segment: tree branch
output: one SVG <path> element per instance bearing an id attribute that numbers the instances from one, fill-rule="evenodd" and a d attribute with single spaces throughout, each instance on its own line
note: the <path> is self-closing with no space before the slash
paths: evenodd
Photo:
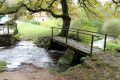
<path id="1" fill-rule="evenodd" d="M 38 12 L 43 11 L 50 12 L 53 17 L 61 18 L 66 16 L 64 15 L 58 15 L 54 13 L 54 12 L 49 9 L 41 9 L 43 8 L 35 10 L 34 10 L 28 7 L 27 5 L 23 4 L 23 6 L 27 8 L 28 11 L 36 13 L 34 12 Z"/>
<path id="2" fill-rule="evenodd" d="M 45 9 L 47 9 L 51 7 L 52 7 L 53 3 L 58 0 L 53 0 L 51 4 Z"/>
<path id="3" fill-rule="evenodd" d="M 1 4 L 0 3 L 0 8 L 1 8 L 3 4 L 4 4 L 6 0 L 2 0 L 4 1 L 0 2 Z"/>

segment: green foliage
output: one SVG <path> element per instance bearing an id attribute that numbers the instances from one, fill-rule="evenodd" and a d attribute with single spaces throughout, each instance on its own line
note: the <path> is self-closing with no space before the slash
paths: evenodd
<path id="1" fill-rule="evenodd" d="M 115 40 L 113 41 L 111 41 L 107 42 L 106 46 L 107 50 L 111 51 L 116 50 L 120 50 L 120 41 L 118 40 L 119 41 Z"/>
<path id="2" fill-rule="evenodd" d="M 102 29 L 104 33 L 106 33 L 110 35 L 112 35 L 116 38 L 118 38 L 118 37 L 120 34 L 120 20 L 119 22 L 120 19 L 114 18 L 112 19 L 111 19 L 106 22 L 104 23 L 106 24 L 104 24 Z"/>
<path id="3" fill-rule="evenodd" d="M 80 20 L 80 19 L 77 20 L 72 22 L 72 24 L 71 27 L 78 28 L 83 30 L 86 30 L 86 29 L 90 31 L 94 31 L 94 32 L 101 32 L 102 31 L 103 22 L 100 21 L 97 21 L 97 20 L 88 20 L 88 19 L 82 19 Z M 88 29 L 87 28 L 88 28 Z"/>
<path id="4" fill-rule="evenodd" d="M 17 41 L 21 40 L 20 37 L 19 33 L 18 35 L 17 33 L 14 37 Z"/>
<path id="5" fill-rule="evenodd" d="M 96 61 L 95 65 L 97 66 L 95 67 L 102 67 L 100 68 L 107 66 L 107 62 L 106 64 L 103 60 L 98 60 L 100 61 Z"/>
<path id="6" fill-rule="evenodd" d="M 4 67 L 5 67 L 7 63 L 4 61 L 0 61 L 0 72 L 3 72 L 4 71 Z"/>
<path id="7" fill-rule="evenodd" d="M 83 57 L 79 60 L 82 61 L 89 58 L 89 56 L 85 56 L 87 57 Z"/>
<path id="8" fill-rule="evenodd" d="M 81 42 L 89 44 L 91 41 L 91 36 L 90 35 L 80 34 L 79 33 L 78 40 L 80 42 Z M 69 32 L 68 37 L 69 38 L 75 40 L 77 40 L 77 33 L 73 32 Z M 85 33 L 86 33 L 86 32 L 85 31 Z"/>
<path id="9" fill-rule="evenodd" d="M 6 22 L 6 24 L 11 28 L 15 30 L 17 29 L 17 27 L 16 29 L 17 25 L 13 19 Z"/>
<path id="10" fill-rule="evenodd" d="M 19 17 L 19 20 L 22 22 L 27 22 L 27 19 L 24 17 Z"/>
<path id="11" fill-rule="evenodd" d="M 77 40 L 77 33 L 73 32 L 69 32 L 68 38 L 75 40 Z M 82 40 L 80 36 L 78 38 L 80 39 L 78 39 L 81 43 L 82 41 Z"/>
<path id="12" fill-rule="evenodd" d="M 50 27 L 60 27 L 58 28 L 62 27 L 62 21 L 63 20 L 54 18 L 50 18 L 40 24 L 41 26 Z"/>
<path id="13" fill-rule="evenodd" d="M 83 30 L 86 30 L 96 32 L 101 32 L 102 26 L 103 23 L 98 21 L 93 21 L 95 20 L 90 21 L 85 19 L 79 20 L 80 19 L 77 20 L 72 22 L 72 23 L 71 27 Z M 79 41 L 85 43 L 90 43 L 91 41 L 91 36 L 86 35 L 84 34 L 80 34 L 79 32 Z M 77 34 L 72 32 L 69 33 L 69 38 L 76 40 L 77 40 Z M 104 37 L 95 37 L 94 39 L 95 41 L 98 40 L 102 39 Z M 81 31 L 81 32 L 90 34 L 94 34 L 96 33 L 84 32 L 86 31 Z"/>
<path id="14" fill-rule="evenodd" d="M 92 20 L 91 22 L 90 20 L 91 27 L 96 28 L 97 28 L 99 33 L 102 33 L 102 30 L 103 22 L 96 20 Z"/>
<path id="15" fill-rule="evenodd" d="M 30 22 L 30 23 L 38 25 L 40 25 L 40 22 L 38 21 L 33 20 L 31 21 Z"/>

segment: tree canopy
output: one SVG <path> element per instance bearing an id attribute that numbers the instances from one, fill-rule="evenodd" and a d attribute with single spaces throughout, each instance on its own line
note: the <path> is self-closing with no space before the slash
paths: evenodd
<path id="1" fill-rule="evenodd" d="M 76 4 L 75 5 L 74 0 L 0 0 L 0 15 L 2 16 L 6 14 L 19 13 L 19 11 L 23 9 L 23 8 L 33 13 L 44 11 L 51 13 L 52 16 L 58 18 L 62 18 L 63 20 L 63 26 L 62 28 L 64 29 L 65 28 L 69 29 L 71 19 L 71 15 L 76 13 L 75 9 L 78 8 L 83 8 L 86 13 L 88 17 L 94 17 L 92 18 L 96 17 L 101 18 L 101 16 L 97 14 L 99 14 L 102 12 L 99 9 L 101 5 L 101 3 L 97 0 L 78 0 L 78 3 Z M 114 4 L 116 10 L 117 10 L 120 5 L 120 0 L 111 0 L 113 1 L 109 2 L 110 5 Z M 62 36 L 66 36 L 67 32 L 63 30 L 62 33 L 65 34 Z"/>

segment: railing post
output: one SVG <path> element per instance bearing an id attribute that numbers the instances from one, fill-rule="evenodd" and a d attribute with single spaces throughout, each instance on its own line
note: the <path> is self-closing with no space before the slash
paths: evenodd
<path id="1" fill-rule="evenodd" d="M 93 50 L 93 47 L 94 35 L 92 35 L 91 44 L 91 50 L 90 54 L 92 54 Z"/>
<path id="2" fill-rule="evenodd" d="M 4 33 L 4 24 L 3 26 L 3 35 Z"/>
<path id="3" fill-rule="evenodd" d="M 52 40 L 53 38 L 53 26 L 52 28 Z"/>
<path id="4" fill-rule="evenodd" d="M 8 35 L 9 33 L 9 26 L 7 24 L 8 30 Z"/>
<path id="5" fill-rule="evenodd" d="M 77 42 L 79 42 L 79 29 L 77 29 Z"/>
<path id="6" fill-rule="evenodd" d="M 67 28 L 66 30 L 66 45 L 68 41 L 68 39 Z"/>
<path id="7" fill-rule="evenodd" d="M 104 46 L 104 52 L 106 49 L 106 44 L 107 38 L 107 34 L 105 34 Z"/>

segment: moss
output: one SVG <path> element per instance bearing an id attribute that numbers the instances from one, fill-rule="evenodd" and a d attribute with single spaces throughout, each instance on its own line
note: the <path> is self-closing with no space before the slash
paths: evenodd
<path id="1" fill-rule="evenodd" d="M 48 49 L 50 45 L 50 41 L 51 37 L 47 36 L 43 37 L 39 37 L 37 41 L 33 42 L 36 44 L 38 45 L 36 46 L 42 47 L 46 49 Z"/>
<path id="2" fill-rule="evenodd" d="M 68 49 L 65 54 L 64 56 L 59 59 L 58 64 L 59 66 L 63 66 L 70 65 L 72 63 L 74 55 L 74 51 L 70 49 Z"/>

